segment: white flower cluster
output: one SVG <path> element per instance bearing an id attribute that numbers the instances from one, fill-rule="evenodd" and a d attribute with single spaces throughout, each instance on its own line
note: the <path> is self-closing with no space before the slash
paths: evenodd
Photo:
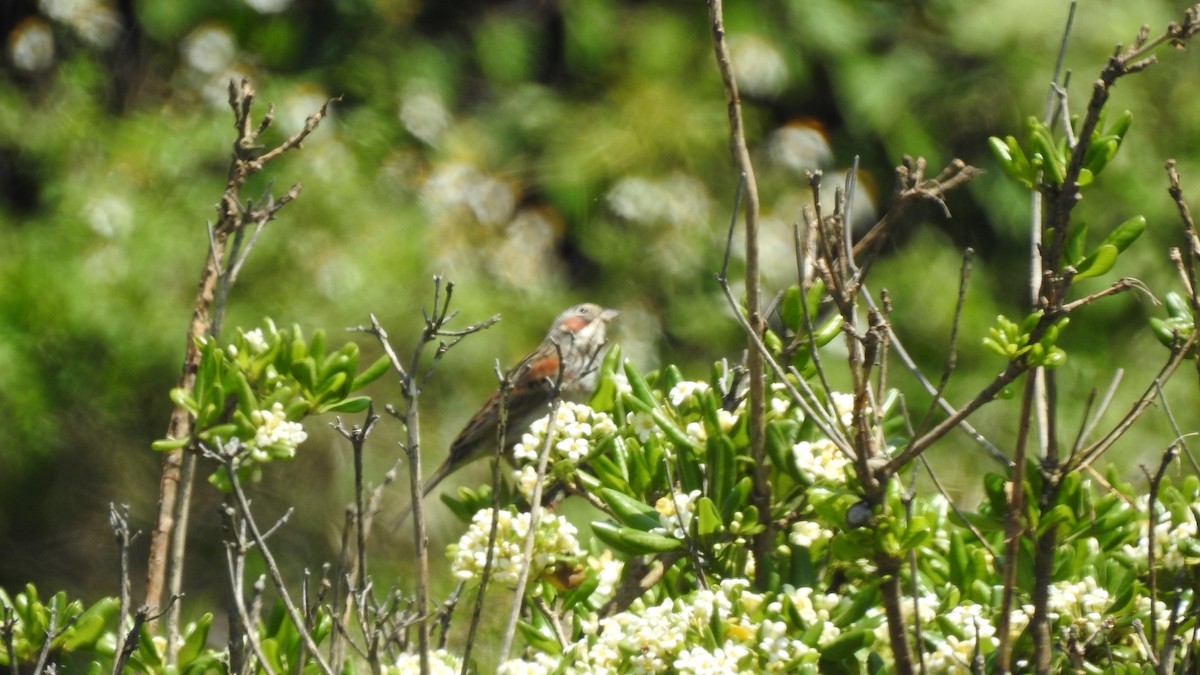
<path id="1" fill-rule="evenodd" d="M 792 524 L 788 536 L 789 542 L 794 545 L 809 548 L 832 539 L 834 532 L 824 528 L 816 521 L 808 520 L 800 520 Z"/>
<path id="2" fill-rule="evenodd" d="M 587 458 L 596 443 L 616 432 L 616 426 L 609 414 L 595 411 L 584 404 L 563 401 L 558 407 L 555 418 L 554 432 L 555 438 L 550 454 L 548 467 L 563 461 L 576 465 Z M 536 463 L 549 427 L 549 415 L 531 424 L 519 443 L 513 446 L 513 460 L 519 467 L 512 472 L 513 480 L 521 494 L 527 499 L 531 498 L 537 479 Z"/>
<path id="3" fill-rule="evenodd" d="M 252 355 L 259 355 L 267 351 L 269 345 L 261 328 L 246 332 L 243 332 L 242 335 L 246 343 L 248 348 Z"/>
<path id="4" fill-rule="evenodd" d="M 790 673 L 807 664 L 815 666 L 821 649 L 841 633 L 830 621 L 831 611 L 840 604 L 839 596 L 814 593 L 810 588 L 794 589 L 786 587 L 780 596 L 766 596 L 752 592 L 746 579 L 726 579 L 715 589 L 699 591 L 686 597 L 647 606 L 638 601 L 628 611 L 602 619 L 584 620 L 584 638 L 565 648 L 561 664 L 539 655 L 536 660 L 503 663 L 499 672 L 511 675 L 543 675 L 560 671 L 563 663 L 570 664 L 565 673 L 646 673 L 669 672 L 693 674 L 718 674 L 742 672 L 769 672 Z M 798 613 L 805 626 L 789 625 L 783 617 Z M 714 644 L 712 626 L 720 624 L 724 629 Z M 800 639 L 798 635 L 817 636 L 814 645 Z M 784 609 L 789 603 L 795 611 Z"/>
<path id="5" fill-rule="evenodd" d="M 700 490 L 694 490 L 686 494 L 675 491 L 658 499 L 655 505 L 655 509 L 659 514 L 660 526 L 650 529 L 652 533 L 660 534 L 682 540 L 686 538 L 686 533 L 690 528 L 690 524 L 696 508 L 696 503 L 702 494 Z"/>
<path id="6" fill-rule="evenodd" d="M 906 599 L 902 604 L 902 616 L 907 627 L 914 624 L 914 617 L 919 618 L 924 639 L 933 647 L 925 651 L 926 667 L 930 673 L 956 673 L 969 672 L 977 650 L 986 655 L 998 647 L 999 641 L 989 608 L 972 602 L 966 602 L 939 612 L 940 601 L 933 593 L 924 593 L 916 604 L 920 611 L 915 611 L 912 600 Z M 866 618 L 879 617 L 881 621 L 874 631 L 876 648 L 881 652 L 890 653 L 889 644 L 888 623 L 882 608 L 870 608 Z M 1010 616 L 1009 634 L 1014 640 L 1028 625 L 1031 608 L 1012 609 Z"/>
<path id="7" fill-rule="evenodd" d="M 696 397 L 708 391 L 710 387 L 707 383 L 698 381 L 681 381 L 672 387 L 668 395 L 668 399 L 674 407 L 679 408 Z"/>
<path id="8" fill-rule="evenodd" d="M 268 461 L 273 458 L 293 458 L 297 446 L 306 440 L 307 435 L 300 423 L 288 421 L 282 404 L 276 401 L 271 409 L 254 411 L 251 415 L 251 421 L 256 427 L 255 436 L 251 444 L 251 456 L 258 461 Z"/>
<path id="9" fill-rule="evenodd" d="M 616 427 L 611 417 L 606 413 L 598 412 L 583 404 L 563 401 L 557 408 L 554 427 L 555 441 L 551 455 L 552 460 L 564 459 L 576 463 L 585 458 L 590 451 L 593 442 L 616 432 Z M 518 462 L 536 461 L 549 425 L 549 415 L 532 423 L 522 437 L 521 441 L 513 447 L 514 460 Z"/>
<path id="10" fill-rule="evenodd" d="M 1048 609 L 1051 620 L 1061 625 L 1071 623 L 1078 629 L 1081 638 L 1088 639 L 1105 628 L 1106 611 L 1112 599 L 1108 591 L 1097 583 L 1094 577 L 1087 576 L 1077 582 L 1061 581 L 1051 585 Z"/>
<path id="11" fill-rule="evenodd" d="M 493 582 L 514 588 L 525 567 L 524 548 L 530 522 L 530 513 L 515 514 L 503 509 L 499 514 L 498 525 L 491 573 Z M 582 554 L 576 535 L 577 529 L 563 517 L 542 512 L 534 542 L 531 578 L 535 578 L 557 561 L 578 559 Z M 485 509 L 476 513 L 468 530 L 456 544 L 448 547 L 447 556 L 451 561 L 451 570 L 460 579 L 466 581 L 479 579 L 487 562 L 487 546 L 492 524 L 492 509 Z"/>
<path id="12" fill-rule="evenodd" d="M 846 471 L 851 461 L 830 440 L 822 438 L 814 442 L 802 441 L 793 446 L 792 453 L 796 467 L 805 480 L 811 483 L 845 484 L 846 480 Z"/>
<path id="13" fill-rule="evenodd" d="M 444 649 L 438 649 L 430 652 L 430 675 L 456 675 L 462 671 L 462 659 Z M 394 664 L 383 669 L 384 675 L 405 675 L 416 672 L 420 672 L 420 655 L 415 653 L 405 653 L 400 655 Z"/>
<path id="14" fill-rule="evenodd" d="M 965 603 L 946 611 L 942 624 L 955 627 L 959 634 L 948 632 L 934 642 L 934 649 L 926 655 L 929 671 L 935 673 L 956 673 L 969 670 L 976 653 L 988 654 L 1000 644 L 986 607 L 972 603 Z M 1010 616 L 1010 634 L 1015 638 L 1028 623 L 1028 614 L 1020 609 L 1014 609 Z"/>
<path id="15" fill-rule="evenodd" d="M 1178 525 L 1173 523 L 1171 512 L 1161 503 L 1156 506 L 1157 522 L 1154 527 L 1156 564 L 1163 565 L 1166 569 L 1174 571 L 1182 568 L 1186 561 L 1186 556 L 1178 546 L 1183 542 L 1194 541 L 1198 535 L 1197 520 L 1197 505 L 1193 498 L 1193 505 L 1189 512 L 1189 518 Z M 1142 518 L 1139 540 L 1136 545 L 1126 545 L 1123 550 L 1127 555 L 1143 564 L 1148 563 L 1149 541 L 1149 526 L 1148 519 Z M 1143 513 L 1148 512 L 1148 495 L 1143 495 L 1137 499 L 1137 509 Z"/>

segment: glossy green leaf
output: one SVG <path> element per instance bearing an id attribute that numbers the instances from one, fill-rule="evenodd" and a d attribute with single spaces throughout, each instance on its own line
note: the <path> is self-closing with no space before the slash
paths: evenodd
<path id="1" fill-rule="evenodd" d="M 610 522 L 600 521 L 592 523 L 592 529 L 597 538 L 620 552 L 632 555 L 641 555 L 663 553 L 680 550 L 684 547 L 683 542 L 673 538 L 628 527 L 620 526 Z"/>

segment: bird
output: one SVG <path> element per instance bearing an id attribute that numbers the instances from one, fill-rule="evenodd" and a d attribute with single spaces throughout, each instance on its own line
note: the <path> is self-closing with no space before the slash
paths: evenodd
<path id="1" fill-rule="evenodd" d="M 602 351 L 606 343 L 606 325 L 620 314 L 590 302 L 572 306 L 558 315 L 541 344 L 506 374 L 507 388 L 504 403 L 506 409 L 505 452 L 518 442 L 525 430 L 535 421 L 546 415 L 556 395 L 569 399 L 578 399 L 588 396 L 595 387 Z M 502 390 L 496 390 L 469 421 L 451 444 L 447 458 L 422 485 L 423 495 L 427 495 L 450 474 L 480 458 L 493 454 L 497 444 L 502 402 Z M 411 512 L 411 503 L 400 515 L 397 522 L 402 523 Z"/>

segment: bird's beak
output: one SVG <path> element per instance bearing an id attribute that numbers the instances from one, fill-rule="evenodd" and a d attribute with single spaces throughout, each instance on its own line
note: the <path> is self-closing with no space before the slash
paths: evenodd
<path id="1" fill-rule="evenodd" d="M 605 322 L 611 321 L 619 316 L 619 312 L 614 309 L 605 309 L 599 316 L 598 318 Z"/>

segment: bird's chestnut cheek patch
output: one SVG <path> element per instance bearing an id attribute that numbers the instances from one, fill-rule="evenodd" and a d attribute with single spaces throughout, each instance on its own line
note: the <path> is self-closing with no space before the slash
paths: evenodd
<path id="1" fill-rule="evenodd" d="M 576 333 L 582 330 L 588 325 L 589 321 L 582 317 L 570 317 L 563 320 L 561 324 L 562 329 L 572 333 Z"/>

